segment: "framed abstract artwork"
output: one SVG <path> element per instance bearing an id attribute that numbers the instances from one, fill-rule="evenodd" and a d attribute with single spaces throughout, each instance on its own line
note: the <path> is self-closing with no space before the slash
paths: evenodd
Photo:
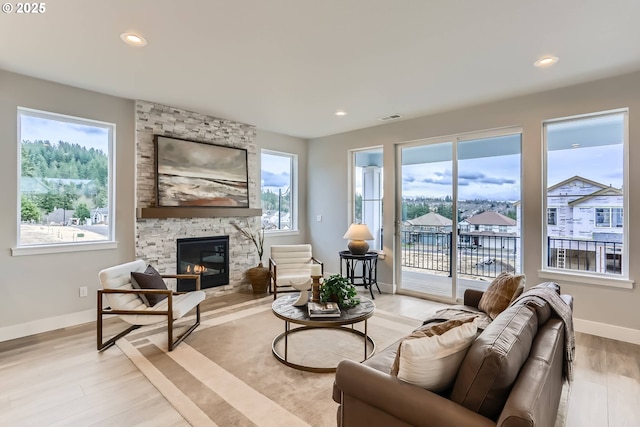
<path id="1" fill-rule="evenodd" d="M 155 135 L 157 206 L 162 207 L 238 207 L 249 208 L 247 150 L 237 148 Z"/>

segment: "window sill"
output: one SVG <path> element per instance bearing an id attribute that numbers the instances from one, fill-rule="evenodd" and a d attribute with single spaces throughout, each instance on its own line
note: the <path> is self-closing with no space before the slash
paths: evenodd
<path id="1" fill-rule="evenodd" d="M 27 246 L 11 248 L 12 256 L 20 256 L 37 255 L 57 253 L 79 252 L 99 250 L 112 249 L 116 249 L 118 245 L 118 241 L 110 241 L 106 242 L 99 242 L 77 243 L 50 245 Z"/>
<path id="2" fill-rule="evenodd" d="M 538 270 L 538 277 L 542 279 L 547 279 L 583 284 L 630 289 L 634 289 L 634 281 L 629 279 L 621 278 L 617 278 L 609 276 L 580 274 L 575 272 L 570 273 L 566 272 L 546 270 Z"/>
<path id="3" fill-rule="evenodd" d="M 292 236 L 296 236 L 300 234 L 299 230 L 265 230 L 265 236 L 272 237 L 281 237 Z"/>

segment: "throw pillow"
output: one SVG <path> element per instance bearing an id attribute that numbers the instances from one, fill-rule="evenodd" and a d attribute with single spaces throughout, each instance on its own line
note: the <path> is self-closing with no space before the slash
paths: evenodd
<path id="1" fill-rule="evenodd" d="M 513 296 L 523 280 L 525 275 L 515 275 L 511 273 L 502 272 L 494 279 L 479 301 L 478 308 L 489 315 L 493 320 L 509 306 Z"/>
<path id="2" fill-rule="evenodd" d="M 156 269 L 150 265 L 149 265 L 144 272 L 131 272 L 131 282 L 134 289 L 161 289 L 166 290 L 167 288 L 166 284 Z M 161 301 L 167 298 L 167 294 L 139 294 L 140 297 L 147 306 L 152 307 L 159 303 Z"/>
<path id="3" fill-rule="evenodd" d="M 468 349 L 476 337 L 477 333 L 477 326 L 473 321 L 476 316 L 469 316 L 468 318 L 451 320 L 417 330 L 400 342 L 390 374 L 396 376 L 401 380 L 424 388 L 437 393 L 446 390 L 454 381 L 459 367 Z"/>

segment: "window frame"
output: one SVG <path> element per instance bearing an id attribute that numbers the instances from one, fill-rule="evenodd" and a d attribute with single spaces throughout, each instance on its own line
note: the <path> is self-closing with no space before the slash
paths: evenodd
<path id="1" fill-rule="evenodd" d="M 356 165 L 356 158 L 357 154 L 369 151 L 381 151 L 384 164 L 384 146 L 378 145 L 376 146 L 371 146 L 354 149 L 348 151 L 348 202 L 347 216 L 348 220 L 347 227 L 352 223 L 356 223 L 356 191 L 357 179 L 356 175 L 358 167 Z M 380 199 L 365 199 L 368 201 L 380 201 L 380 217 L 379 219 L 381 230 L 384 226 L 384 165 L 382 165 L 380 179 Z M 384 246 L 383 237 L 384 236 L 380 235 L 379 243 L 380 247 L 370 247 L 370 251 L 382 251 Z M 362 198 L 363 208 L 365 200 L 363 193 Z M 375 234 L 376 230 L 369 230 Z"/>
<path id="2" fill-rule="evenodd" d="M 12 256 L 32 255 L 74 252 L 93 250 L 115 249 L 118 245 L 115 238 L 116 222 L 116 191 L 115 187 L 116 179 L 115 175 L 116 131 L 116 124 L 108 122 L 23 107 L 17 107 L 17 162 L 16 223 L 17 227 L 15 247 L 11 248 Z M 26 245 L 21 244 L 20 236 L 21 214 L 21 185 L 22 163 L 22 120 L 24 116 L 34 117 L 53 121 L 103 128 L 107 130 L 108 146 L 107 150 L 108 176 L 107 204 L 108 208 L 108 232 L 107 239 L 82 242 L 67 242 Z"/>
<path id="3" fill-rule="evenodd" d="M 285 157 L 290 159 L 290 174 L 291 210 L 290 214 L 291 222 L 291 229 L 265 229 L 265 234 L 269 234 L 282 236 L 289 235 L 295 235 L 299 234 L 299 215 L 298 202 L 299 198 L 298 189 L 298 155 L 293 153 L 286 152 L 268 149 L 260 149 L 260 175 L 262 176 L 263 153 L 273 156 Z M 260 188 L 260 205 L 262 209 L 262 197 L 263 187 L 261 181 Z"/>
<path id="4" fill-rule="evenodd" d="M 622 115 L 623 121 L 623 144 L 622 151 L 623 181 L 622 186 L 625 190 L 623 194 L 623 218 L 623 248 L 621 274 L 617 275 L 590 271 L 560 269 L 548 266 L 549 253 L 547 224 L 543 224 L 541 267 L 538 271 L 538 276 L 543 279 L 561 280 L 581 285 L 591 285 L 632 289 L 634 281 L 629 278 L 629 264 L 630 260 L 629 249 L 629 228 L 628 215 L 624 214 L 629 207 L 629 113 L 628 107 L 619 109 L 609 110 L 546 120 L 542 122 L 543 145 L 542 180 L 541 198 L 542 212 L 547 212 L 548 194 L 548 138 L 547 125 L 578 120 L 616 115 Z M 546 217 L 542 220 L 547 222 Z"/>

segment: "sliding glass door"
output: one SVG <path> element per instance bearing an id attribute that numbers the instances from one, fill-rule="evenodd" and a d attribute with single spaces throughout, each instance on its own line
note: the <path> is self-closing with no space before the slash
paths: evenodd
<path id="1" fill-rule="evenodd" d="M 456 136 L 448 141 L 432 140 L 400 145 L 397 150 L 399 181 L 397 208 L 396 259 L 401 260 L 396 271 L 396 280 L 401 291 L 448 301 L 460 300 L 467 288 L 484 290 L 493 278 L 503 271 L 521 272 L 520 215 L 521 167 L 520 163 L 521 135 L 519 131 L 498 133 L 482 133 Z"/>

